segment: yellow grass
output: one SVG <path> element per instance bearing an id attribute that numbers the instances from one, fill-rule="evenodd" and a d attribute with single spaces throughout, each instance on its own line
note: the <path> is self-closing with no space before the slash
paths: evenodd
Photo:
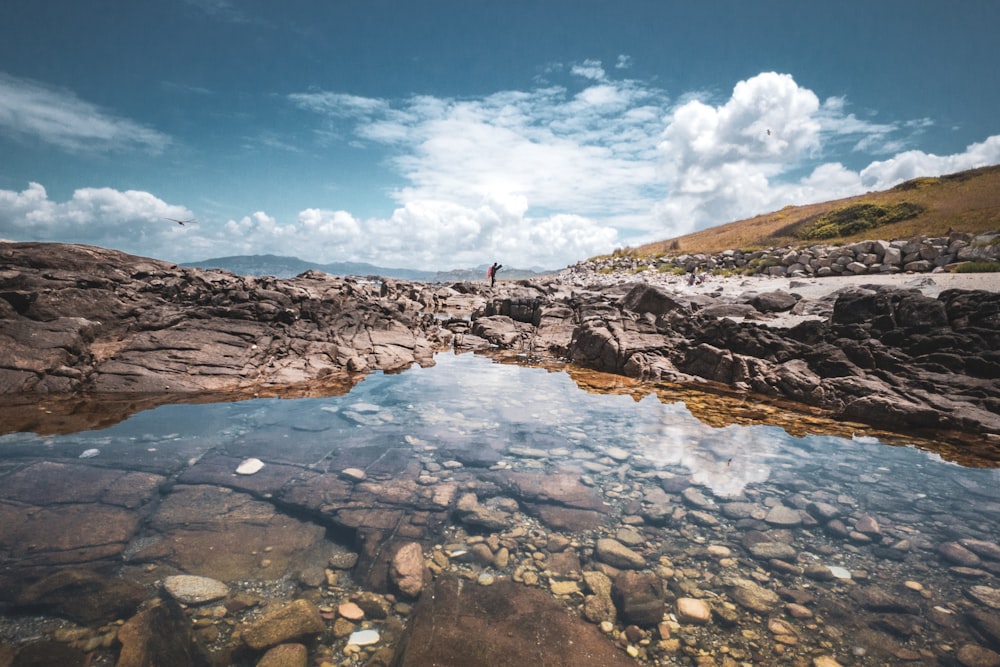
<path id="1" fill-rule="evenodd" d="M 949 231 L 979 233 L 1000 229 L 1000 164 L 937 178 L 918 178 L 887 190 L 824 203 L 801 206 L 788 206 L 778 211 L 710 228 L 684 236 L 628 249 L 628 254 L 641 257 L 671 255 L 686 253 L 714 253 L 729 249 L 756 249 L 791 245 L 801 247 L 823 243 L 849 243 L 869 239 L 893 240 L 918 236 L 946 236 Z M 858 203 L 870 203 L 889 208 L 903 204 L 915 204 L 924 210 L 914 217 L 851 235 L 815 240 L 794 235 L 811 221 L 822 216 Z"/>

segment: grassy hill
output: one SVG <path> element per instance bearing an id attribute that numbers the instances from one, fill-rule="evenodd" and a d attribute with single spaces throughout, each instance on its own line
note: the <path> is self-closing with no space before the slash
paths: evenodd
<path id="1" fill-rule="evenodd" d="M 673 255 L 684 253 L 714 253 L 729 249 L 751 250 L 772 247 L 846 243 L 870 239 L 892 240 L 920 236 L 945 236 L 949 231 L 977 233 L 1000 229 L 1000 164 L 941 177 L 913 179 L 888 190 L 818 204 L 786 207 L 778 211 L 706 229 L 684 236 L 624 250 L 615 253 L 643 257 Z"/>

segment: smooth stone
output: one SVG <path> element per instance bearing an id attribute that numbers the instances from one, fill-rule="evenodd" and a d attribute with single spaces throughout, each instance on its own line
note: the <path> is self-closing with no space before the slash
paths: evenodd
<path id="1" fill-rule="evenodd" d="M 680 623 L 685 624 L 703 625 L 708 623 L 711 618 L 711 608 L 704 600 L 692 598 L 679 598 L 677 601 L 677 619 Z"/>
<path id="2" fill-rule="evenodd" d="M 100 450 L 95 448 L 87 449 L 80 454 L 78 458 L 83 459 L 93 458 L 98 456 L 100 454 Z"/>
<path id="3" fill-rule="evenodd" d="M 346 468 L 341 471 L 341 476 L 346 479 L 356 482 L 361 482 L 368 478 L 365 471 L 359 468 Z"/>
<path id="4" fill-rule="evenodd" d="M 171 597 L 184 604 L 202 604 L 224 598 L 229 594 L 229 586 L 219 581 L 206 577 L 191 575 L 175 575 L 167 577 L 164 581 L 164 588 Z"/>
<path id="5" fill-rule="evenodd" d="M 990 587 L 982 585 L 969 587 L 967 594 L 976 601 L 984 605 L 993 609 L 1000 609 L 1000 589 Z"/>
<path id="6" fill-rule="evenodd" d="M 635 552 L 616 540 L 608 538 L 602 538 L 597 541 L 595 553 L 596 557 L 603 562 L 615 567 L 622 568 L 640 569 L 646 566 L 646 560 L 639 554 Z"/>
<path id="7" fill-rule="evenodd" d="M 363 620 L 364 616 L 364 611 L 355 602 L 346 602 L 339 605 L 337 610 L 338 615 L 343 618 L 355 622 Z"/>
<path id="8" fill-rule="evenodd" d="M 770 525 L 781 527 L 795 527 L 801 525 L 802 519 L 798 511 L 783 505 L 775 505 L 767 514 L 764 521 Z"/>
<path id="9" fill-rule="evenodd" d="M 355 631 L 348 637 L 348 644 L 359 646 L 366 646 L 378 643 L 380 639 L 380 635 L 378 631 L 374 629 L 367 629 L 365 630 Z"/>
<path id="10" fill-rule="evenodd" d="M 260 459 L 254 458 L 249 458 L 242 461 L 236 469 L 236 474 L 243 475 L 252 475 L 260 471 L 265 465 Z"/>
<path id="11" fill-rule="evenodd" d="M 844 580 L 850 580 L 852 577 L 850 571 L 843 567 L 837 566 L 827 566 L 830 572 L 834 578 Z"/>

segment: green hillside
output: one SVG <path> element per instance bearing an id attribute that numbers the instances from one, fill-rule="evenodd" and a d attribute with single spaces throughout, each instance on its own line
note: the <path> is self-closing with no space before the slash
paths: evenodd
<path id="1" fill-rule="evenodd" d="M 788 206 L 778 211 L 702 230 L 688 235 L 624 250 L 618 253 L 642 257 L 690 253 L 714 253 L 729 249 L 753 249 L 787 246 L 807 246 L 819 243 L 847 243 L 870 239 L 892 240 L 917 236 L 945 236 L 949 231 L 977 233 L 1000 229 L 1000 164 L 935 178 L 920 178 L 905 182 L 891 189 L 824 203 L 801 206 Z"/>

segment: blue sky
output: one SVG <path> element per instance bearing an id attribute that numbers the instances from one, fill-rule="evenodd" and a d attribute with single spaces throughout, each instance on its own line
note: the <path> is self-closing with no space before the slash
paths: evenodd
<path id="1" fill-rule="evenodd" d="M 797 204 L 827 200 L 889 187 L 905 179 L 1000 163 L 999 3 L 992 0 L 849 0 L 821 3 L 798 0 L 615 0 L 484 1 L 474 0 L 166 0 L 101 2 L 11 0 L 0 5 L 0 239 L 90 243 L 177 262 L 234 254 L 284 254 L 318 262 L 365 261 L 384 266 L 447 269 L 499 261 L 507 266 L 556 268 L 624 246 L 662 239 Z M 182 227 L 165 218 L 197 220 Z"/>

